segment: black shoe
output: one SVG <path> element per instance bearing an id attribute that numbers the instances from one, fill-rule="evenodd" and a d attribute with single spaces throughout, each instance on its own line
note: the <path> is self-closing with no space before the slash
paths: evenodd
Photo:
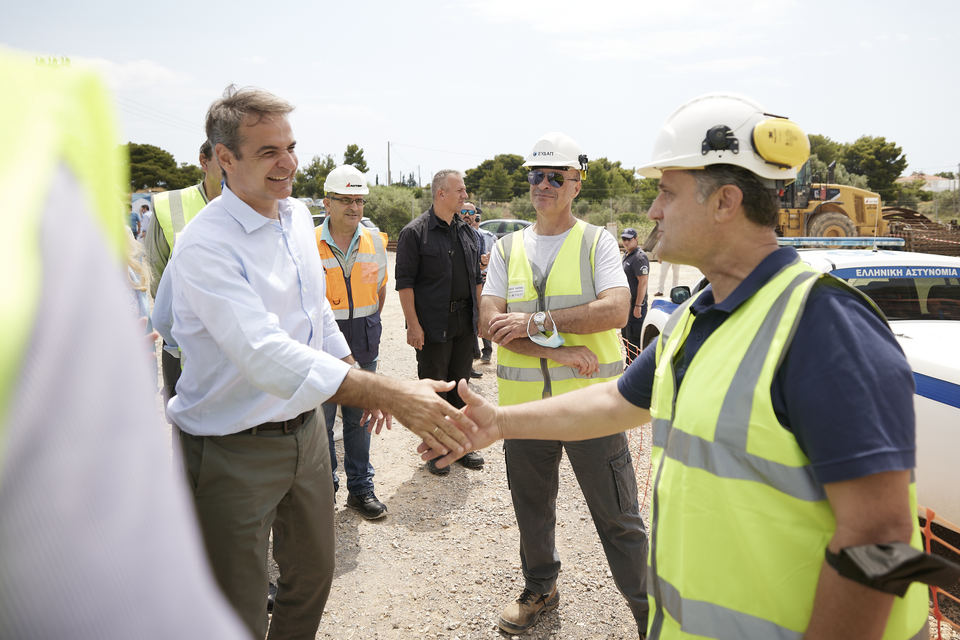
<path id="1" fill-rule="evenodd" d="M 268 585 L 267 610 L 268 613 L 272 613 L 274 608 L 275 601 L 278 588 L 276 584 L 270 581 Z"/>
<path id="2" fill-rule="evenodd" d="M 485 354 L 481 356 L 481 363 L 486 364 L 492 363 L 491 362 L 491 354 Z"/>
<path id="3" fill-rule="evenodd" d="M 480 378 L 483 376 L 482 372 L 476 371 L 478 370 L 471 369 L 470 376 L 472 378 Z"/>
<path id="4" fill-rule="evenodd" d="M 481 470 L 484 465 L 484 458 L 479 453 L 474 451 L 466 454 L 456 461 L 461 465 L 469 469 L 476 470 Z"/>
<path id="5" fill-rule="evenodd" d="M 346 502 L 346 506 L 357 511 L 366 519 L 373 520 L 385 517 L 387 510 L 386 505 L 379 501 L 372 491 L 361 496 L 356 496 L 349 494 Z"/>
<path id="6" fill-rule="evenodd" d="M 448 475 L 450 471 L 450 467 L 448 466 L 442 468 L 438 468 L 435 463 L 436 459 L 433 459 L 427 462 L 427 468 L 430 473 L 434 475 L 440 476 L 444 476 Z"/>

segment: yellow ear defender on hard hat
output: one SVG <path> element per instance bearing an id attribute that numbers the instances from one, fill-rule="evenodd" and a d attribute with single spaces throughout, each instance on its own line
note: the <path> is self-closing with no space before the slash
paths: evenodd
<path id="1" fill-rule="evenodd" d="M 806 161 L 810 153 L 809 138 L 798 125 L 788 119 L 778 116 L 772 116 L 754 126 L 752 134 L 752 141 L 755 151 L 766 161 L 772 164 L 787 168 L 798 167 Z"/>
<path id="2" fill-rule="evenodd" d="M 800 127 L 788 119 L 778 116 L 771 116 L 754 126 L 751 135 L 751 140 L 754 150 L 764 161 L 777 166 L 787 168 L 796 167 L 804 163 L 809 156 L 809 140 Z M 737 155 L 740 150 L 740 143 L 733 130 L 725 125 L 715 125 L 707 131 L 701 145 L 701 154 L 705 155 L 711 151 L 729 151 Z"/>

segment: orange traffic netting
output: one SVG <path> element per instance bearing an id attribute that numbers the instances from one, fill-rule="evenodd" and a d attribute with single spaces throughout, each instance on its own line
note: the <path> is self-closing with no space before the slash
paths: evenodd
<path id="1" fill-rule="evenodd" d="M 627 432 L 628 444 L 633 460 L 635 477 L 643 479 L 644 486 L 642 496 L 639 500 L 640 513 L 643 513 L 647 503 L 650 481 L 650 470 L 651 466 L 650 449 L 652 437 L 645 443 L 645 436 L 650 427 L 650 423 L 636 427 Z M 639 355 L 641 350 L 621 336 L 621 345 L 624 349 L 627 362 L 631 361 Z M 641 471 L 641 464 L 645 467 Z"/>
<path id="2" fill-rule="evenodd" d="M 925 551 L 945 558 L 960 563 L 960 526 L 937 516 L 932 509 L 920 507 L 920 521 Z M 960 585 L 956 585 L 947 591 L 930 585 L 931 614 L 937 622 L 937 640 L 943 640 L 941 623 L 945 622 L 954 629 L 960 631 Z"/>

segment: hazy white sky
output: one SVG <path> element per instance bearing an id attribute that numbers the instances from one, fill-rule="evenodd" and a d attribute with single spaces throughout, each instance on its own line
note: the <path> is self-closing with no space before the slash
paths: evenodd
<path id="1" fill-rule="evenodd" d="M 262 86 L 297 105 L 291 118 L 302 166 L 316 154 L 331 153 L 339 163 L 347 143 L 360 144 L 371 170 L 367 179 L 385 181 L 389 140 L 393 177 L 419 171 L 425 183 L 440 168 L 468 169 L 501 152 L 525 155 L 543 132 L 560 129 L 577 139 L 590 157 L 605 156 L 630 168 L 646 161 L 661 123 L 683 101 L 708 91 L 732 90 L 754 98 L 771 112 L 791 117 L 807 131 L 849 142 L 864 134 L 884 136 L 902 146 L 912 171 L 956 171 L 960 156 L 960 1 L 934 0 L 926 3 L 727 0 L 672 0 L 665 2 L 606 0 L 531 2 L 524 0 L 410 0 L 403 2 L 270 3 L 249 1 L 140 3 L 34 0 L 6 4 L 0 22 L 0 44 L 37 54 L 70 57 L 74 64 L 92 63 L 102 70 L 114 90 L 123 140 L 158 145 L 173 153 L 179 162 L 196 162 L 206 107 L 229 84 Z"/>

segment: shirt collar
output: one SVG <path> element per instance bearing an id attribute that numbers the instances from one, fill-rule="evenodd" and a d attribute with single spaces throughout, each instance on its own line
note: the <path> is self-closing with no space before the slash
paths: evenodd
<path id="1" fill-rule="evenodd" d="M 259 213 L 233 193 L 228 186 L 224 185 L 221 196 L 221 202 L 226 210 L 244 229 L 249 234 L 274 221 Z M 287 199 L 281 199 L 279 203 L 279 213 L 281 224 L 285 225 L 290 218 L 291 206 Z"/>
<path id="2" fill-rule="evenodd" d="M 350 246 L 347 247 L 347 251 L 345 251 L 336 244 L 329 230 L 329 223 L 330 217 L 328 214 L 325 218 L 321 226 L 321 239 L 333 248 L 335 246 L 346 254 L 360 235 L 360 228 L 363 223 L 359 223 L 351 239 Z"/>
<path id="3" fill-rule="evenodd" d="M 441 220 L 434 210 L 432 205 L 429 210 L 430 216 L 428 223 L 428 228 L 442 226 L 446 228 L 457 227 L 458 223 L 462 223 L 457 214 L 454 214 L 453 218 L 449 224 Z"/>
<path id="4" fill-rule="evenodd" d="M 712 285 L 708 285 L 704 292 L 691 306 L 691 311 L 696 315 L 709 309 L 713 309 L 727 313 L 733 313 L 737 308 L 751 297 L 771 279 L 784 268 L 799 259 L 796 249 L 792 247 L 780 247 L 762 260 L 754 269 L 735 289 L 726 299 L 719 303 L 714 302 Z"/>

